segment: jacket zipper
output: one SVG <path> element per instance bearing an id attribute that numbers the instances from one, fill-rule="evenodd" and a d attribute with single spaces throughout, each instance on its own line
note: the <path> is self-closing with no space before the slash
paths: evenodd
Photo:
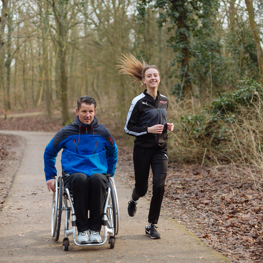
<path id="1" fill-rule="evenodd" d="M 160 122 L 160 112 L 159 107 L 157 108 L 158 114 L 158 124 L 162 124 Z M 159 140 L 159 136 L 161 135 L 157 134 L 157 139 L 156 143 L 158 144 Z"/>
<path id="2" fill-rule="evenodd" d="M 96 151 L 98 143 L 98 139 L 97 139 L 95 147 L 94 153 L 95 155 Z"/>
<path id="3" fill-rule="evenodd" d="M 77 154 L 79 154 L 76 142 L 75 138 L 74 140 L 74 144 L 76 149 Z"/>

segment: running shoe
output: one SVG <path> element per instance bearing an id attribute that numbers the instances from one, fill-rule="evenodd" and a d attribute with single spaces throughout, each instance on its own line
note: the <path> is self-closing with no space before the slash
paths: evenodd
<path id="1" fill-rule="evenodd" d="M 77 242 L 81 244 L 87 244 L 89 241 L 89 230 L 85 230 L 87 231 L 79 232 L 77 239 Z"/>
<path id="2" fill-rule="evenodd" d="M 145 233 L 148 235 L 153 239 L 159 239 L 161 238 L 160 235 L 157 230 L 157 226 L 153 224 L 149 225 L 146 225 L 145 229 Z"/>
<path id="3" fill-rule="evenodd" d="M 93 243 L 101 243 L 102 241 L 102 239 L 99 232 L 95 231 L 92 231 L 91 229 L 90 234 L 90 242 Z"/>
<path id="4" fill-rule="evenodd" d="M 139 201 L 134 201 L 132 198 L 128 203 L 128 213 L 130 217 L 134 217 L 136 213 L 137 209 L 137 202 Z"/>

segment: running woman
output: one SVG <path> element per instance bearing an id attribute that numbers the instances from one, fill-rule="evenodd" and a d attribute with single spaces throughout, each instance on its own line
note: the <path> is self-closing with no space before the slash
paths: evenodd
<path id="1" fill-rule="evenodd" d="M 153 190 L 148 217 L 148 222 L 145 228 L 145 233 L 153 239 L 158 239 L 161 237 L 156 225 L 158 223 L 164 192 L 165 181 L 167 173 L 168 160 L 167 147 L 167 131 L 173 131 L 174 127 L 174 123 L 167 123 L 167 117 L 168 98 L 158 92 L 158 88 L 160 81 L 160 74 L 158 68 L 154 65 L 148 65 L 144 62 L 142 63 L 136 59 L 133 55 L 129 54 L 123 56 L 120 61 L 120 74 L 125 74 L 133 76 L 136 80 L 141 82 L 145 89 L 142 93 L 133 99 L 128 113 L 126 123 L 124 129 L 128 135 L 135 136 L 133 157 L 135 176 L 135 186 L 132 193 L 131 199 L 128 204 L 128 214 L 132 217 L 136 214 L 137 208 L 138 200 L 146 194 L 148 187 L 149 172 L 151 167 L 153 175 Z"/>

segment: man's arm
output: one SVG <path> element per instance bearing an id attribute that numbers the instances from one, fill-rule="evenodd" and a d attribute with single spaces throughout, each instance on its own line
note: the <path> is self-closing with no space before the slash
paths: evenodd
<path id="1" fill-rule="evenodd" d="M 106 145 L 106 156 L 108 167 L 108 171 L 106 172 L 112 176 L 114 176 L 115 173 L 118 156 L 118 149 L 116 144 L 113 138 L 109 132 L 109 137 L 110 139 Z"/>
<path id="2" fill-rule="evenodd" d="M 54 192 L 55 190 L 55 178 L 57 174 L 57 171 L 55 166 L 56 162 L 56 158 L 58 153 L 63 147 L 63 142 L 58 143 L 54 148 L 54 139 L 57 139 L 63 133 L 61 129 L 49 143 L 46 147 L 45 149 L 44 156 L 44 168 L 47 185 L 48 190 L 50 191 L 50 190 Z"/>
<path id="3" fill-rule="evenodd" d="M 49 143 L 45 149 L 44 156 L 44 169 L 46 178 L 46 182 L 47 181 L 51 179 L 54 179 L 57 174 L 57 171 L 55 166 L 56 162 L 56 158 L 57 156 L 58 150 L 54 149 L 53 144 L 54 137 Z"/>

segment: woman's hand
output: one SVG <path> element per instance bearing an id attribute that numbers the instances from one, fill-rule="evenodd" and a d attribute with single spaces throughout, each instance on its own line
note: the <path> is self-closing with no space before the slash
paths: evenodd
<path id="1" fill-rule="evenodd" d="M 147 128 L 147 132 L 149 133 L 156 134 L 162 134 L 164 126 L 165 125 L 159 124 L 152 126 Z"/>
<path id="2" fill-rule="evenodd" d="M 167 123 L 167 130 L 171 131 L 171 133 L 174 129 L 174 124 L 172 123 Z"/>

